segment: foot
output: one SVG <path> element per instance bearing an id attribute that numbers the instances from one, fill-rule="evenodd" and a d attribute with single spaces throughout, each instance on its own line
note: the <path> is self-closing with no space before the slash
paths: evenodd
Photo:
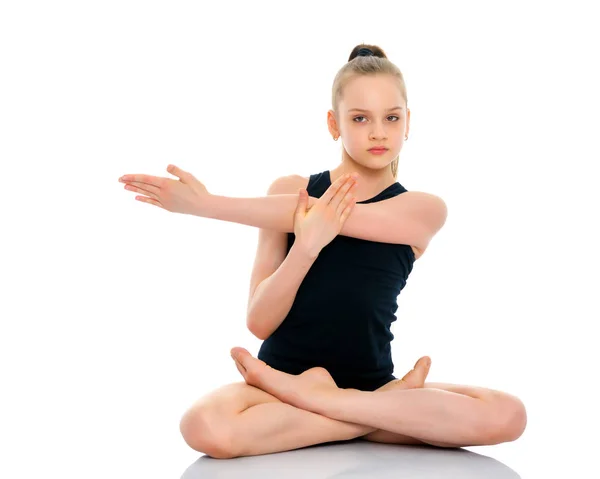
<path id="1" fill-rule="evenodd" d="M 244 378 L 247 384 L 257 387 L 284 402 L 305 410 L 316 412 L 321 405 L 330 401 L 341 391 L 327 370 L 319 367 L 310 369 L 299 375 L 292 375 L 272 368 L 262 361 L 254 357 L 244 348 L 236 347 L 231 349 L 231 355 L 235 362 L 238 370 Z"/>
<path id="2" fill-rule="evenodd" d="M 431 359 L 427 356 L 422 356 L 415 364 L 414 368 L 407 373 L 402 379 L 396 379 L 375 390 L 378 391 L 386 391 L 392 389 L 406 389 L 423 388 L 426 379 L 430 369 L 431 363 Z M 351 390 L 357 391 L 355 388 Z"/>
<path id="3" fill-rule="evenodd" d="M 423 356 L 415 363 L 414 368 L 410 371 L 401 379 L 389 383 L 378 390 L 394 388 L 406 389 L 423 388 L 426 379 L 430 369 L 431 363 L 431 359 L 427 356 Z"/>

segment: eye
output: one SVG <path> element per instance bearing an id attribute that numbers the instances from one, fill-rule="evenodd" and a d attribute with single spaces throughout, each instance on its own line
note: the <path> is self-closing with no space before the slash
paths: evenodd
<path id="1" fill-rule="evenodd" d="M 391 115 L 386 118 L 395 118 L 397 119 L 393 121 L 399 121 L 400 118 L 398 116 L 394 115 Z M 353 118 L 353 121 L 356 122 L 355 120 L 357 120 L 359 118 L 367 118 L 364 116 L 358 116 Z M 362 121 L 358 121 L 358 123 L 362 123 Z"/>

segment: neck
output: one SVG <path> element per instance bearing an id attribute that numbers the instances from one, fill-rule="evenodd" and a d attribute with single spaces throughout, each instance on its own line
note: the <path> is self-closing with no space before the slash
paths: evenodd
<path id="1" fill-rule="evenodd" d="M 357 172 L 359 175 L 357 187 L 355 189 L 355 196 L 358 202 L 375 196 L 395 182 L 391 169 L 391 163 L 382 168 L 375 169 L 366 167 L 348 157 L 343 159 L 342 163 L 334 169 L 330 170 L 330 174 L 332 183 L 339 177 L 348 173 Z"/>

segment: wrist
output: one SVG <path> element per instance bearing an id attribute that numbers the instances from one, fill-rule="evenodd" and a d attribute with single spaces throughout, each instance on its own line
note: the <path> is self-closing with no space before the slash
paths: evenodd
<path id="1" fill-rule="evenodd" d="M 316 250 L 308 248 L 300 243 L 297 237 L 290 250 L 290 255 L 294 255 L 296 257 L 301 261 L 314 262 L 317 258 L 319 256 L 320 250 Z"/>
<path id="2" fill-rule="evenodd" d="M 196 216 L 207 218 L 211 218 L 215 219 L 217 217 L 216 212 L 218 210 L 219 196 L 209 193 L 203 197 L 201 201 L 197 204 L 192 214 Z"/>

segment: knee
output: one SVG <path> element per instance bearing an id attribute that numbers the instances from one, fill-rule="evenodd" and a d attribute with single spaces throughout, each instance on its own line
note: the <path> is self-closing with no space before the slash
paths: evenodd
<path id="1" fill-rule="evenodd" d="M 513 396 L 504 399 L 499 407 L 496 415 L 496 419 L 489 431 L 488 439 L 490 439 L 492 444 L 497 444 L 505 442 L 509 442 L 517 440 L 524 433 L 527 423 L 527 415 L 525 407 L 521 400 Z"/>
<path id="2" fill-rule="evenodd" d="M 210 419 L 207 412 L 202 407 L 197 406 L 189 409 L 182 417 L 180 423 L 180 431 L 186 443 L 193 449 L 214 458 L 223 459 L 237 457 L 232 450 L 231 443 L 227 436 L 226 431 L 221 427 L 219 431 L 215 422 Z"/>
<path id="3" fill-rule="evenodd" d="M 514 403 L 507 424 L 507 429 L 508 441 L 513 441 L 519 438 L 525 431 L 527 423 L 527 416 L 526 409 L 522 401 L 518 398 L 514 398 Z"/>

